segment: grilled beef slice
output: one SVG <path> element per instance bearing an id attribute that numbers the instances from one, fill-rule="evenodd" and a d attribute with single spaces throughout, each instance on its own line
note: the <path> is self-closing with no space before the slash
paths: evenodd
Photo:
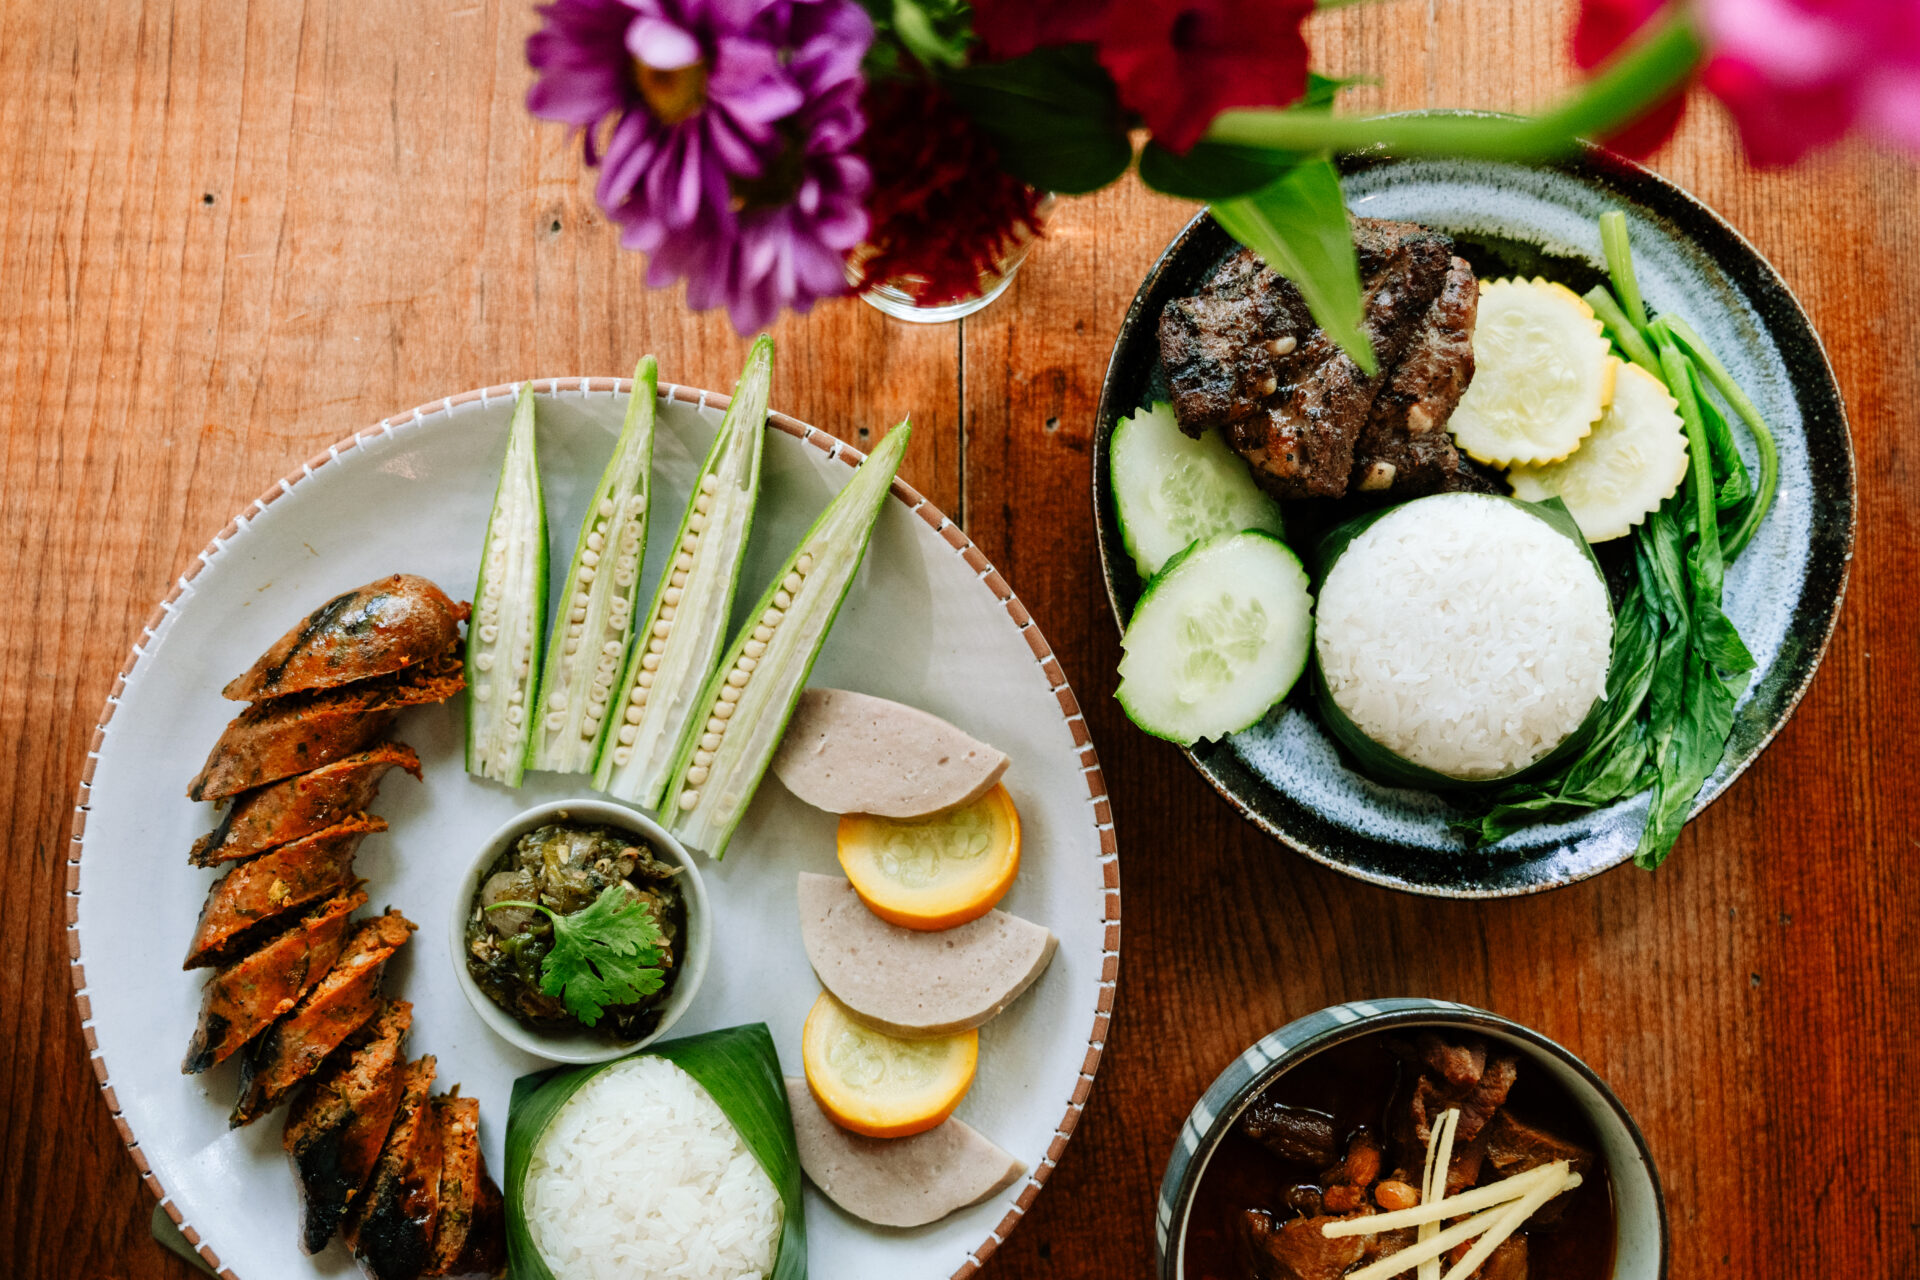
<path id="1" fill-rule="evenodd" d="M 355 889 L 323 902 L 259 949 L 218 970 L 204 988 L 202 1011 L 181 1070 L 186 1074 L 199 1073 L 223 1061 L 296 1004 L 331 968 L 343 945 L 348 915 L 366 902 L 365 890 Z"/>
<path id="2" fill-rule="evenodd" d="M 467 615 L 467 606 L 454 604 L 432 581 L 414 575 L 396 574 L 334 597 L 279 638 L 246 673 L 229 683 L 221 693 L 230 700 L 250 702 L 306 690 L 333 687 L 402 670 L 445 653 L 458 639 L 458 625 Z"/>
<path id="3" fill-rule="evenodd" d="M 354 856 L 365 834 L 386 829 L 383 819 L 352 819 L 238 865 L 210 886 L 183 969 L 216 965 L 236 956 L 296 910 L 351 883 Z"/>
<path id="4" fill-rule="evenodd" d="M 1244 1272 L 1254 1280 L 1337 1280 L 1362 1259 L 1366 1251 L 1366 1238 L 1354 1236 L 1329 1239 L 1322 1235 L 1322 1226 L 1337 1219 L 1326 1215 L 1290 1219 L 1284 1222 L 1266 1209 L 1246 1209 L 1236 1221 L 1238 1251 Z"/>
<path id="5" fill-rule="evenodd" d="M 231 1127 L 246 1125 L 279 1105 L 296 1085 L 320 1068 L 329 1054 L 378 1012 L 380 980 L 387 960 L 407 941 L 415 926 L 395 910 L 360 923 L 330 971 L 299 1003 L 257 1040 L 242 1060 L 239 1095 L 230 1118 Z"/>
<path id="6" fill-rule="evenodd" d="M 1497 492 L 1497 486 L 1463 459 L 1445 427 L 1474 373 L 1473 332 L 1477 314 L 1478 284 L 1469 263 L 1453 257 L 1442 291 L 1427 309 L 1373 404 L 1357 443 L 1351 488 L 1363 492 L 1384 492 L 1407 497 L 1454 491 Z"/>
<path id="7" fill-rule="evenodd" d="M 1199 296 L 1170 304 L 1161 321 L 1161 343 L 1181 427 L 1194 435 L 1208 427 L 1221 427 L 1226 441 L 1249 461 L 1261 485 L 1282 498 L 1343 496 L 1353 471 L 1355 446 L 1378 391 L 1445 282 L 1451 260 L 1451 241 L 1441 234 L 1410 224 L 1359 218 L 1354 228 L 1364 299 L 1363 332 L 1372 345 L 1380 372 L 1370 378 L 1311 320 L 1295 286 L 1243 251 L 1229 260 Z"/>
<path id="8" fill-rule="evenodd" d="M 349 1203 L 367 1181 L 382 1149 L 400 1103 L 404 1071 L 403 1043 L 411 1022 L 411 1004 L 391 1000 L 327 1062 L 309 1090 L 295 1100 L 284 1131 L 283 1145 L 293 1166 L 303 1205 L 301 1247 L 309 1255 L 324 1249 L 342 1222 Z"/>
<path id="9" fill-rule="evenodd" d="M 367 811 L 386 771 L 398 766 L 420 779 L 422 768 L 415 752 L 404 744 L 388 742 L 321 767 L 235 796 L 215 830 L 195 843 L 189 861 L 202 867 L 246 858 L 312 834 Z"/>
<path id="10" fill-rule="evenodd" d="M 364 1273 L 375 1280 L 416 1280 L 432 1261 L 432 1247 L 439 1211 L 439 1185 L 442 1163 L 441 1126 L 428 1097 L 436 1071 L 435 1059 L 430 1054 L 410 1064 L 405 1071 L 399 1108 L 369 1182 L 350 1207 L 345 1227 L 346 1239 Z"/>

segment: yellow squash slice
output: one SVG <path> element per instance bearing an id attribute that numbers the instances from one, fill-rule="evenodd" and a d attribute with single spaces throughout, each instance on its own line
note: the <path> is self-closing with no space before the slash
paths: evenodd
<path id="1" fill-rule="evenodd" d="M 1636 365 L 1623 364 L 1619 370 L 1612 402 L 1588 438 L 1568 458 L 1541 466 L 1515 466 L 1508 474 L 1516 497 L 1535 502 L 1557 496 L 1564 502 L 1587 540 L 1594 543 L 1625 536 L 1677 490 L 1689 466 L 1687 438 L 1674 398 L 1656 377 Z"/>
<path id="2" fill-rule="evenodd" d="M 978 1058 L 978 1030 L 932 1039 L 902 1039 L 874 1030 L 856 1021 L 830 994 L 823 992 L 806 1018 L 802 1039 L 802 1060 L 809 1089 L 825 1113 L 845 1130 L 875 1138 L 903 1137 L 928 1131 L 947 1119 L 972 1085 Z"/>
<path id="3" fill-rule="evenodd" d="M 1588 435 L 1612 396 L 1615 364 L 1600 322 L 1586 302 L 1563 286 L 1542 279 L 1483 281 L 1473 340 L 1475 373 L 1448 424 L 1459 446 L 1480 463 L 1503 467 L 1518 463 L 1539 464 L 1565 458 Z"/>
<path id="4" fill-rule="evenodd" d="M 978 799 L 926 818 L 907 820 L 856 814 L 843 815 L 838 828 L 838 858 L 860 899 L 879 918 L 905 928 L 928 931 L 948 929 L 979 918 L 993 908 L 1011 887 L 1020 866 L 1020 825 L 1017 811 L 1004 786 L 998 784 Z"/>

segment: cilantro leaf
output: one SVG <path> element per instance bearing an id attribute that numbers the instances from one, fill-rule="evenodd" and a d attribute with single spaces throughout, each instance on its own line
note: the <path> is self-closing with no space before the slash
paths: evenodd
<path id="1" fill-rule="evenodd" d="M 612 884 L 585 909 L 565 916 L 535 902 L 499 902 L 490 909 L 512 906 L 536 909 L 548 915 L 553 927 L 553 943 L 543 962 L 541 989 L 548 996 L 559 998 L 583 1026 L 594 1027 L 608 1007 L 631 1004 L 657 992 L 664 983 L 661 946 L 664 938 L 650 902 L 630 895 L 622 884 Z"/>

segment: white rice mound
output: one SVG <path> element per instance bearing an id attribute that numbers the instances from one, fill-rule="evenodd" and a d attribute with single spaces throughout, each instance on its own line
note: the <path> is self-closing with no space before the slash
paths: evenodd
<path id="1" fill-rule="evenodd" d="M 1606 587 L 1592 563 L 1567 536 L 1512 503 L 1483 495 L 1447 493 L 1410 502 L 1379 519 L 1348 546 L 1322 584 L 1316 612 L 1316 655 L 1334 702 L 1367 736 L 1413 764 L 1462 780 L 1485 780 L 1514 772 L 1546 756 L 1578 728 L 1606 686 L 1613 630 Z"/>
<path id="2" fill-rule="evenodd" d="M 541 1135 L 532 1155 L 522 1202 L 533 1241 L 557 1280 L 745 1280 L 769 1275 L 773 1267 L 782 1224 L 782 1205 L 775 1186 L 713 1098 L 690 1074 L 666 1059 L 643 1055 L 603 1070 L 569 1099 Z"/>

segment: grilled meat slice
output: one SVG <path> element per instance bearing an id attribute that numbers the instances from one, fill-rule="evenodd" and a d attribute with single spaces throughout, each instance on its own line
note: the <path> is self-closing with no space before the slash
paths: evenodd
<path id="1" fill-rule="evenodd" d="M 1412 496 L 1458 491 L 1497 492 L 1496 485 L 1464 461 L 1445 426 L 1474 374 L 1472 337 L 1477 313 L 1478 283 L 1467 261 L 1454 257 L 1441 292 L 1425 312 L 1393 371 L 1375 399 L 1358 441 L 1351 485 L 1354 490 Z"/>
<path id="2" fill-rule="evenodd" d="M 1334 1117 L 1320 1111 L 1270 1101 L 1263 1097 L 1256 1100 L 1236 1123 L 1240 1131 L 1261 1144 L 1277 1158 L 1285 1162 L 1317 1166 L 1332 1165 L 1338 1154 Z"/>
<path id="3" fill-rule="evenodd" d="M 236 796 L 213 832 L 197 841 L 190 854 L 190 861 L 203 867 L 248 857 L 324 829 L 367 810 L 386 772 L 397 766 L 421 779 L 420 760 L 409 746 L 388 741 L 374 748 Z"/>
<path id="4" fill-rule="evenodd" d="M 1162 347 L 1182 428 L 1193 434 L 1220 425 L 1229 444 L 1246 457 L 1263 487 L 1283 498 L 1342 496 L 1353 472 L 1355 446 L 1380 387 L 1445 282 L 1451 259 L 1451 240 L 1413 224 L 1361 219 L 1355 222 L 1355 245 L 1365 298 L 1362 331 L 1373 347 L 1380 373 L 1370 377 L 1310 319 L 1293 283 L 1236 255 L 1199 296 L 1170 306 L 1162 321 Z M 1188 324 L 1210 326 L 1205 347 L 1198 350 L 1184 332 Z M 1262 296 L 1259 306 L 1242 300 L 1229 308 L 1220 301 L 1238 293 Z"/>
<path id="5" fill-rule="evenodd" d="M 293 1102 L 282 1141 L 292 1163 L 303 1206 L 301 1248 L 310 1255 L 324 1249 L 342 1222 L 349 1202 L 367 1180 L 384 1145 L 400 1103 L 404 1071 L 403 1043 L 411 1022 L 411 1004 L 391 1000 L 324 1065 L 311 1088 Z"/>
<path id="6" fill-rule="evenodd" d="M 396 910 L 359 923 L 332 969 L 300 1002 L 256 1041 L 242 1061 L 239 1096 L 229 1121 L 232 1127 L 241 1127 L 278 1106 L 295 1086 L 319 1068 L 331 1052 L 377 1013 L 380 982 L 386 962 L 408 939 L 415 926 Z"/>
<path id="7" fill-rule="evenodd" d="M 488 1177 L 479 1138 L 479 1100 L 459 1097 L 457 1085 L 453 1093 L 432 1099 L 441 1128 L 443 1152 L 439 1189 L 439 1215 L 428 1276 L 495 1275 L 503 1259 L 504 1237 L 499 1192 Z"/>
<path id="8" fill-rule="evenodd" d="M 218 970 L 205 986 L 200 1018 L 182 1066 L 183 1074 L 194 1074 L 219 1064 L 297 1003 L 329 970 L 343 947 L 348 916 L 366 902 L 365 890 L 356 888 L 317 905 L 285 931 L 251 953 Z"/>
<path id="9" fill-rule="evenodd" d="M 1197 296 L 1172 300 L 1163 311 L 1158 330 L 1162 359 L 1167 371 L 1177 417 L 1183 428 L 1197 436 L 1204 428 L 1223 426 L 1252 416 L 1279 386 L 1279 370 L 1302 336 L 1315 327 L 1304 300 L 1292 283 L 1272 270 L 1249 248 L 1231 255 Z"/>
<path id="10" fill-rule="evenodd" d="M 1367 1238 L 1352 1236 L 1329 1239 L 1322 1235 L 1321 1227 L 1337 1218 L 1321 1215 L 1283 1221 L 1265 1209 L 1246 1209 L 1236 1221 L 1237 1246 L 1244 1272 L 1255 1280 L 1338 1280 L 1365 1256 Z"/>
<path id="11" fill-rule="evenodd" d="M 400 1105 L 368 1185 L 352 1203 L 345 1226 L 346 1239 L 364 1273 L 376 1280 L 411 1280 L 422 1275 L 432 1259 L 432 1246 L 439 1213 L 439 1185 L 442 1163 L 441 1125 L 428 1097 L 436 1071 L 435 1059 L 429 1054 L 408 1065 L 404 1074 Z"/>
<path id="12" fill-rule="evenodd" d="M 278 639 L 249 671 L 229 683 L 221 693 L 230 700 L 249 702 L 306 690 L 327 688 L 395 672 L 446 653 L 457 640 L 459 623 L 467 617 L 467 605 L 457 605 L 433 583 L 416 575 L 396 574 L 334 597 Z"/>
<path id="13" fill-rule="evenodd" d="M 385 820 L 354 818 L 240 864 L 210 886 L 183 969 L 221 964 L 240 954 L 291 913 L 351 883 L 354 856 L 366 834 L 386 829 Z"/>
<path id="14" fill-rule="evenodd" d="M 412 667 L 398 673 L 333 689 L 292 695 L 254 704 L 231 721 L 186 792 L 191 800 L 215 800 L 305 772 L 364 750 L 386 735 L 398 708 L 447 700 L 465 687 L 458 661 L 451 653 L 445 659 Z"/>

